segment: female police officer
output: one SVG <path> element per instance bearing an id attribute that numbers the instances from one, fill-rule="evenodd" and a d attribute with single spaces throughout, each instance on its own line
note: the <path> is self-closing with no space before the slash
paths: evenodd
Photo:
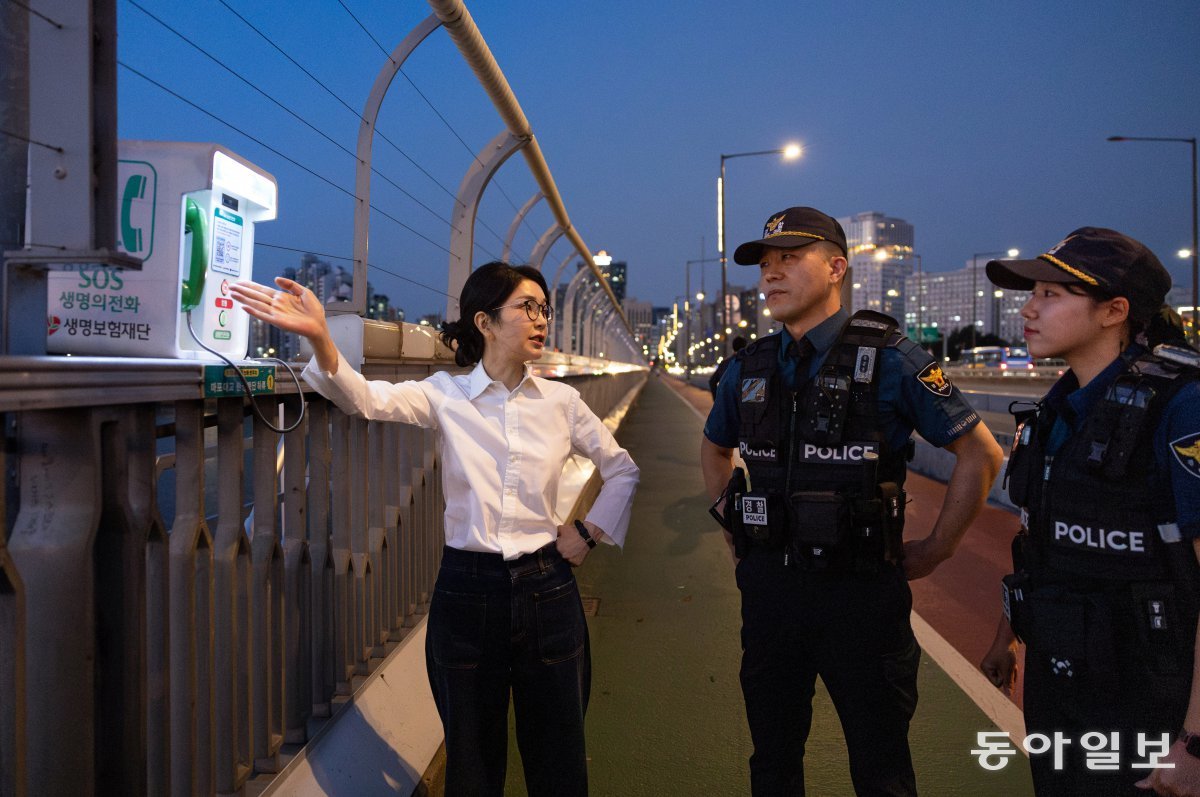
<path id="1" fill-rule="evenodd" d="M 1010 496 L 1022 510 L 1023 527 L 1014 544 L 1014 574 L 1005 579 L 1008 612 L 981 667 L 998 687 L 1013 684 L 1015 635 L 1027 644 L 1024 704 L 1027 733 L 1045 735 L 1054 750 L 1029 758 L 1038 795 L 1126 795 L 1152 788 L 1163 795 L 1200 793 L 1200 679 L 1194 677 L 1200 569 L 1200 387 L 1194 352 L 1181 347 L 1150 350 L 1164 338 L 1183 343 L 1160 309 L 1171 279 L 1155 255 L 1142 244 L 1113 230 L 1084 227 L 1035 260 L 989 262 L 986 274 L 998 287 L 1033 291 L 1022 311 L 1028 348 L 1034 357 L 1062 357 L 1070 368 L 1035 408 L 1014 412 L 1019 423 L 1007 473 Z M 1148 768 L 1153 744 L 1181 733 L 1160 763 L 1174 768 Z M 1099 754 L 1103 749 L 1114 761 L 1109 769 Z"/>
<path id="2" fill-rule="evenodd" d="M 587 781 L 583 731 L 590 684 L 590 664 L 586 626 L 571 566 L 581 564 L 595 540 L 623 543 L 639 469 L 571 386 L 531 376 L 527 364 L 541 355 L 551 314 L 544 277 L 533 267 L 492 262 L 473 271 L 460 293 L 461 319 L 447 324 L 442 337 L 456 346 L 456 364 L 474 369 L 458 376 L 441 371 L 424 380 L 396 383 L 366 380 L 349 366 L 332 343 L 321 303 L 311 291 L 288 279 L 276 278 L 280 291 L 251 283 L 238 283 L 233 293 L 251 315 L 309 338 L 316 354 L 303 376 L 344 411 L 373 419 L 414 424 L 440 431 L 445 501 L 445 547 L 430 610 L 426 648 L 428 676 L 445 732 L 447 755 L 446 794 L 502 795 L 506 768 L 509 694 L 513 695 L 518 741 L 530 795 L 586 795 Z M 556 525 L 554 514 L 558 482 L 567 459 L 575 451 L 595 461 L 605 483 L 582 527 Z"/>

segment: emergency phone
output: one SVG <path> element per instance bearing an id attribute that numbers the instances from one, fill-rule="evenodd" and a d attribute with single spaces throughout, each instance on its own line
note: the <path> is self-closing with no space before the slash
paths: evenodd
<path id="1" fill-rule="evenodd" d="M 119 249 L 144 261 L 140 272 L 99 265 L 81 265 L 49 273 L 47 348 L 49 353 L 207 360 L 245 358 L 248 346 L 249 316 L 235 306 L 228 288 L 234 281 L 252 279 L 255 224 L 277 217 L 277 185 L 273 176 L 220 145 L 205 143 L 138 141 L 118 142 Z"/>

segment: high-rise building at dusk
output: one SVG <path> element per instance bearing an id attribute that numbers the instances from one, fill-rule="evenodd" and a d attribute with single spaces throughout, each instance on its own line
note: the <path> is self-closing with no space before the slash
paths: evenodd
<path id="1" fill-rule="evenodd" d="M 367 311 L 365 317 L 377 320 L 394 323 L 403 322 L 405 317 L 404 311 L 391 305 L 390 298 L 386 295 L 376 293 L 373 286 L 368 281 Z"/>
<path id="2" fill-rule="evenodd" d="M 309 288 L 323 304 L 339 298 L 345 302 L 351 299 L 351 276 L 341 265 L 336 267 L 312 254 L 306 253 L 301 256 L 299 268 L 288 267 L 283 269 L 283 276 Z M 286 360 L 295 359 L 299 354 L 299 338 L 291 333 L 285 333 L 270 325 L 255 319 L 250 320 L 249 357 L 276 357 Z M 375 293 L 373 286 L 368 281 L 366 317 L 394 323 L 404 322 L 404 311 L 390 304 L 389 297 Z"/>
<path id="3" fill-rule="evenodd" d="M 622 302 L 623 310 L 634 333 L 635 339 L 640 345 L 648 345 L 654 328 L 653 317 L 653 307 L 650 302 L 640 301 L 634 298 L 628 298 Z"/>
<path id="4" fill-rule="evenodd" d="M 942 337 L 947 337 L 955 331 L 970 325 L 971 287 L 971 274 L 969 268 L 957 271 L 932 273 L 925 269 L 922 278 L 924 299 L 920 312 L 920 322 L 924 327 L 935 328 Z M 915 296 L 918 292 L 915 284 L 905 312 L 905 323 L 914 328 L 918 322 L 917 300 Z"/>
<path id="5" fill-rule="evenodd" d="M 1028 291 L 999 289 L 986 280 L 981 262 L 978 274 L 973 274 L 972 264 L 968 261 L 964 268 L 955 271 L 930 273 L 927 269 L 922 276 L 924 299 L 920 307 L 919 322 L 926 327 L 935 327 L 944 338 L 962 328 L 971 328 L 973 305 L 978 315 L 976 326 L 978 335 L 993 334 L 1016 346 L 1023 342 L 1023 321 L 1019 312 L 1029 295 Z M 918 288 L 915 278 L 910 280 L 911 294 L 904 313 L 905 323 L 914 329 L 918 322 L 917 294 Z M 973 304 L 972 289 L 977 293 Z"/>
<path id="6" fill-rule="evenodd" d="M 734 323 L 732 336 L 741 336 L 749 340 L 752 333 L 758 334 L 758 320 L 761 316 L 761 308 L 766 306 L 760 299 L 760 295 L 757 286 L 741 290 L 739 294 L 740 316 Z"/>
<path id="7" fill-rule="evenodd" d="M 858 214 L 838 220 L 846 233 L 852 292 L 851 313 L 860 309 L 869 309 L 884 313 L 899 320 L 904 316 L 907 279 L 912 274 L 914 233 L 913 226 L 903 219 L 888 217 L 881 213 L 872 211 Z"/>
<path id="8" fill-rule="evenodd" d="M 652 309 L 652 330 L 649 337 L 649 348 L 651 357 L 657 352 L 660 340 L 674 321 L 673 307 L 655 306 Z"/>
<path id="9" fill-rule="evenodd" d="M 624 261 L 613 261 L 607 266 L 601 267 L 601 271 L 607 280 L 618 303 L 623 303 L 627 294 L 627 263 Z"/>
<path id="10" fill-rule="evenodd" d="M 851 255 L 864 251 L 871 251 L 883 247 L 892 248 L 899 247 L 901 251 L 911 253 L 914 241 L 914 230 L 912 225 L 903 219 L 888 217 L 879 212 L 869 211 L 838 219 L 846 234 L 848 251 Z"/>

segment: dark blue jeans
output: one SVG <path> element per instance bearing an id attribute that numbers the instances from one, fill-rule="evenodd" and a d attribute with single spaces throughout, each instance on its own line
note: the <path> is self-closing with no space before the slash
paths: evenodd
<path id="1" fill-rule="evenodd" d="M 513 561 L 504 561 L 499 554 L 469 552 L 446 547 L 431 604 L 426 645 L 428 676 L 445 732 L 447 758 L 446 793 L 450 797 L 503 794 L 507 759 L 509 694 L 513 699 L 518 744 L 529 794 L 559 797 L 587 794 L 584 718 L 590 691 L 590 654 L 586 623 L 572 569 L 551 544 Z"/>

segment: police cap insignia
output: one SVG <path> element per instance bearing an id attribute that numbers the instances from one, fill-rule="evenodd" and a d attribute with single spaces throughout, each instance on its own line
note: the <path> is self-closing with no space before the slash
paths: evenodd
<path id="1" fill-rule="evenodd" d="M 945 375 L 937 362 L 931 362 L 917 373 L 917 378 L 924 387 L 936 395 L 943 397 L 951 396 L 952 386 L 950 381 Z"/>
<path id="2" fill-rule="evenodd" d="M 1194 433 L 1180 438 L 1170 443 L 1171 449 L 1180 465 L 1191 475 L 1200 478 L 1200 433 Z"/>
<path id="3" fill-rule="evenodd" d="M 762 403 L 766 401 L 766 378 L 746 378 L 742 380 L 741 395 L 741 399 L 742 403 Z"/>

